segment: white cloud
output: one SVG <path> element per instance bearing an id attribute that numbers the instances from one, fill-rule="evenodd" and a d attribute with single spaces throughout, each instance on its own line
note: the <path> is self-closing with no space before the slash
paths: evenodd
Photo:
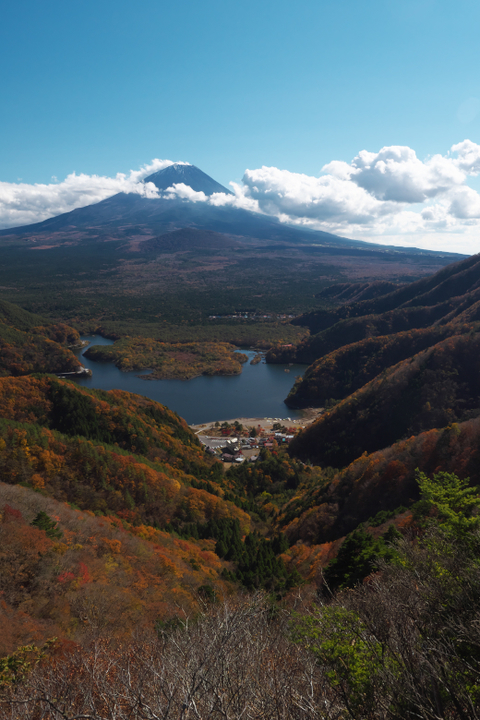
<path id="1" fill-rule="evenodd" d="M 480 218 L 480 195 L 471 188 L 467 186 L 463 186 L 450 193 L 450 202 L 449 213 L 455 218 L 466 220 L 469 219 L 476 219 Z"/>
<path id="2" fill-rule="evenodd" d="M 464 141 L 453 146 L 452 145 L 451 151 L 457 153 L 458 157 L 454 161 L 459 168 L 466 174 L 476 176 L 480 171 L 480 145 L 476 144 L 469 140 L 464 140 Z"/>
<path id="3" fill-rule="evenodd" d="M 229 182 L 234 194 L 216 193 L 212 194 L 209 199 L 209 204 L 216 206 L 230 206 L 258 213 L 261 212 L 258 201 L 255 199 L 247 195 L 248 189 L 245 185 L 241 186 L 234 182 Z"/>
<path id="4" fill-rule="evenodd" d="M 377 154 L 362 150 L 350 165 L 346 163 L 331 163 L 323 167 L 323 171 L 334 175 L 339 172 L 342 177 L 351 181 L 364 189 L 379 200 L 410 203 L 424 202 L 427 198 L 434 197 L 452 187 L 464 183 L 465 172 L 458 167 L 457 161 L 440 155 L 436 155 L 424 162 L 418 159 L 414 150 L 403 146 L 383 147 Z"/>
<path id="5" fill-rule="evenodd" d="M 163 194 L 166 197 L 171 199 L 177 197 L 192 202 L 205 202 L 207 199 L 207 195 L 202 191 L 198 192 L 194 190 L 189 186 L 184 183 L 175 183 L 174 185 L 166 189 Z"/>
<path id="6" fill-rule="evenodd" d="M 480 194 L 467 185 L 469 176 L 474 177 L 480 173 L 480 146 L 468 139 L 453 146 L 446 155 L 437 154 L 422 161 L 411 148 L 399 146 L 384 147 L 378 152 L 361 151 L 350 163 L 335 160 L 322 167 L 322 175 L 314 177 L 268 167 L 246 171 L 243 180 L 245 197 L 255 199 L 261 212 L 276 216 L 281 221 L 327 231 L 348 237 L 387 244 L 404 245 L 469 253 L 480 252 Z"/>
<path id="7" fill-rule="evenodd" d="M 64 181 L 47 184 L 8 183 L 0 181 L 0 228 L 14 227 L 42 221 L 68 211 L 98 202 L 119 192 L 140 194 L 148 198 L 158 197 L 158 191 L 154 184 L 140 182 L 147 176 L 172 164 L 171 160 L 155 160 L 139 169 L 128 174 L 119 173 L 113 178 L 102 176 L 71 173 Z"/>
<path id="8" fill-rule="evenodd" d="M 349 181 L 329 175 L 318 178 L 274 168 L 263 167 L 257 170 L 247 170 L 243 178 L 247 196 L 257 201 L 260 211 L 270 215 L 283 215 L 299 220 L 332 221 L 362 224 L 369 221 L 372 215 L 380 211 L 381 203 L 365 191 Z"/>

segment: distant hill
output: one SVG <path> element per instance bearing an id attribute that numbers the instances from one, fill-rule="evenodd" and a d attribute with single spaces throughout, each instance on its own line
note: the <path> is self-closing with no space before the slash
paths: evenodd
<path id="1" fill-rule="evenodd" d="M 452 310 L 460 307 L 462 312 L 467 307 L 480 299 L 476 291 L 480 290 L 480 255 L 474 255 L 470 257 L 448 265 L 434 274 L 402 286 L 396 289 L 359 302 L 349 303 L 348 301 L 339 308 L 331 311 L 322 311 L 309 313 L 295 320 L 296 324 L 308 326 L 311 333 L 315 334 L 332 326 L 342 320 L 381 314 L 396 310 L 421 307 L 434 307 L 447 302 L 452 302 Z M 321 295 L 334 297 L 335 290 L 340 286 L 332 286 Z"/>
<path id="2" fill-rule="evenodd" d="M 376 280 L 378 281 L 362 283 L 339 283 L 328 287 L 316 294 L 318 298 L 340 303 L 353 303 L 378 297 L 398 289 L 398 284 L 392 282 Z"/>
<path id="3" fill-rule="evenodd" d="M 313 406 L 322 407 L 344 398 L 357 390 L 388 368 L 406 359 L 448 337 L 470 331 L 470 325 L 450 323 L 442 325 L 365 338 L 359 341 L 343 345 L 315 361 L 306 371 L 301 381 L 296 383 L 285 401 L 287 406 L 295 408 Z M 322 335 L 328 335 L 327 330 Z"/>
<path id="4" fill-rule="evenodd" d="M 17 330 L 26 332 L 30 331 L 34 328 L 43 325 L 46 321 L 42 316 L 29 312 L 12 303 L 0 300 L 0 321 L 1 323 Z"/>
<path id="5" fill-rule="evenodd" d="M 450 337 L 404 360 L 383 372 L 321 416 L 319 420 L 295 438 L 290 447 L 294 455 L 310 460 L 317 464 L 344 467 L 365 452 L 370 453 L 388 446 L 399 440 L 435 427 L 443 427 L 453 422 L 458 422 L 480 414 L 480 333 L 469 333 Z"/>

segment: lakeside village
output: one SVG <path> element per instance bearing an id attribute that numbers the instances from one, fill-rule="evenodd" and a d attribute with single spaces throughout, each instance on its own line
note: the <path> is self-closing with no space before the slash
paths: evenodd
<path id="1" fill-rule="evenodd" d="M 293 438 L 297 431 L 316 419 L 316 412 L 310 417 L 299 420 L 272 418 L 241 419 L 229 422 L 216 422 L 211 424 L 195 425 L 190 426 L 209 454 L 217 457 L 227 464 L 250 462 L 254 463 L 258 458 L 258 451 L 263 448 L 272 449 L 281 445 L 287 445 Z"/>
<path id="2" fill-rule="evenodd" d="M 297 316 L 292 314 L 275 313 L 265 314 L 254 311 L 237 311 L 230 314 L 217 314 L 208 316 L 208 320 L 223 320 L 227 319 L 232 320 L 249 320 L 253 321 L 270 320 L 275 320 L 279 321 L 293 319 Z"/>

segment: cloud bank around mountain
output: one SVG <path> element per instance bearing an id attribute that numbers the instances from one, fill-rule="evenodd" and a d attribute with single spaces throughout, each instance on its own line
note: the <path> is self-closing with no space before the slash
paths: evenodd
<path id="1" fill-rule="evenodd" d="M 480 195 L 466 183 L 480 173 L 480 146 L 468 139 L 453 146 L 445 156 L 437 154 L 422 161 L 411 148 L 400 146 L 385 147 L 376 153 L 363 150 L 350 163 L 335 160 L 324 166 L 319 178 L 270 167 L 245 171 L 242 185 L 231 183 L 235 195 L 216 194 L 192 199 L 218 205 L 232 205 L 274 216 L 284 222 L 327 231 L 349 237 L 382 243 L 472 253 L 480 252 Z M 169 191 L 180 197 L 188 197 L 188 189 L 175 186 Z"/>
<path id="2" fill-rule="evenodd" d="M 119 173 L 113 178 L 103 176 L 71 173 L 64 181 L 46 184 L 8 183 L 0 181 L 0 228 L 14 227 L 39 222 L 66 212 L 98 202 L 120 192 L 141 194 L 146 197 L 158 197 L 158 191 L 153 183 L 142 183 L 143 179 L 149 175 L 173 164 L 173 161 L 153 159 L 150 164 L 143 166 L 140 170 L 132 171 L 128 174 Z"/>
<path id="3" fill-rule="evenodd" d="M 216 193 L 210 196 L 194 191 L 183 183 L 173 185 L 162 195 L 197 202 L 206 202 L 213 205 L 238 207 L 276 217 L 283 222 L 324 230 L 348 237 L 381 243 L 469 253 L 480 252 L 480 194 L 467 183 L 480 173 L 480 145 L 467 139 L 455 145 L 444 155 L 436 154 L 424 160 L 419 159 L 412 148 L 401 146 L 384 147 L 377 152 L 361 151 L 350 163 L 334 160 L 323 167 L 320 175 L 316 177 L 271 167 L 246 170 L 241 184 L 230 183 L 234 194 Z M 8 227 L 35 222 L 103 199 L 117 192 L 134 192 L 149 197 L 159 197 L 154 184 L 141 182 L 147 175 L 170 165 L 172 161 L 156 159 L 146 166 L 127 175 L 119 174 L 114 178 L 71 174 L 63 182 L 44 185 L 0 183 L 0 227 Z"/>

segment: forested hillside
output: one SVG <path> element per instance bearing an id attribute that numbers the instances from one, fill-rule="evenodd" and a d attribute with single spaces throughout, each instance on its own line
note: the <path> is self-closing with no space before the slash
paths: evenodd
<path id="1" fill-rule="evenodd" d="M 400 514 L 399 508 L 408 509 L 419 499 L 419 487 L 416 478 L 416 468 L 430 475 L 440 470 L 457 473 L 461 478 L 469 478 L 472 485 L 480 485 L 479 455 L 480 439 L 480 417 L 460 423 L 455 423 L 439 429 L 432 429 L 397 442 L 374 453 L 363 453 L 344 468 L 329 474 L 308 487 L 283 506 L 277 520 L 279 526 L 293 543 L 300 539 L 308 543 L 319 544 L 335 540 L 354 530 L 362 523 L 367 523 L 379 513 L 385 513 L 384 517 Z"/>
<path id="2" fill-rule="evenodd" d="M 80 363 L 68 347 L 80 344 L 79 334 L 76 330 L 62 323 L 52 323 L 40 316 L 28 312 L 17 306 L 5 301 L 0 301 L 0 375 L 23 375 L 35 372 L 71 372 L 79 369 Z"/>
<path id="3" fill-rule="evenodd" d="M 306 371 L 304 376 L 295 384 L 285 402 L 290 407 L 299 407 L 312 405 L 323 406 L 346 397 L 392 366 L 451 336 L 473 332 L 473 326 L 464 324 L 449 323 L 445 325 L 408 330 L 401 332 L 367 338 L 358 342 L 346 344 L 316 360 Z"/>
<path id="4" fill-rule="evenodd" d="M 281 594 L 302 580 L 296 571 L 287 569 L 281 556 L 289 544 L 278 536 L 266 539 L 266 514 L 248 490 L 224 475 L 221 463 L 206 453 L 183 419 L 156 402 L 121 391 L 90 391 L 45 374 L 25 377 L 0 379 L 0 498 L 2 542 L 0 556 L 2 583 L 2 613 L 11 620 L 11 632 L 3 637 L 3 652 L 11 652 L 19 642 L 43 641 L 55 635 L 81 640 L 83 623 L 96 624 L 116 636 L 130 634 L 136 626 L 172 622 L 183 613 L 196 613 L 203 602 L 225 597 L 237 587 L 267 588 Z"/>
<path id="5" fill-rule="evenodd" d="M 246 529 L 250 522 L 235 506 L 223 504 L 218 496 L 191 488 L 191 482 L 202 480 L 214 482 L 222 476 L 221 464 L 207 456 L 185 422 L 162 405 L 123 391 L 90 391 L 48 376 L 0 379 L 0 404 L 2 443 L 2 475 L 6 482 L 21 482 L 42 489 L 55 498 L 73 503 L 81 508 L 104 513 L 124 514 L 129 520 L 160 526 L 171 521 L 177 512 L 188 520 L 192 514 L 205 521 L 220 502 L 223 516 L 242 517 Z"/>
<path id="6" fill-rule="evenodd" d="M 385 370 L 367 384 L 347 397 L 322 415 L 317 422 L 303 432 L 291 443 L 291 451 L 303 459 L 308 459 L 318 464 L 343 467 L 365 452 L 369 453 L 388 446 L 402 438 L 436 427 L 441 427 L 478 415 L 480 411 L 479 357 L 480 333 L 469 333 L 448 338 Z"/>
<path id="7" fill-rule="evenodd" d="M 372 337 L 388 335 L 415 329 L 428 328 L 434 325 L 471 323 L 480 320 L 480 257 L 476 255 L 463 261 L 450 265 L 431 276 L 402 286 L 391 292 L 370 299 L 352 303 L 344 302 L 344 285 L 334 286 L 321 295 L 343 303 L 340 307 L 307 313 L 293 320 L 293 324 L 309 327 L 311 335 L 295 347 L 275 347 L 267 355 L 268 362 L 303 362 L 309 364 L 346 345 Z M 349 284 L 349 295 L 355 294 L 351 284 Z M 358 288 L 361 295 L 364 286 L 360 284 Z"/>
<path id="8" fill-rule="evenodd" d="M 44 491 L 36 492 L 17 485 L 2 485 L 0 575 L 2 630 L 0 641 L 0 655 L 10 654 L 16 647 L 34 642 L 42 644 L 49 638 L 57 637 L 78 643 L 94 629 L 113 638 L 127 638 L 133 629 L 152 628 L 158 623 L 174 623 L 179 611 L 192 614 L 198 606 L 202 585 L 210 595 L 225 596 L 229 584 L 220 573 L 229 564 L 220 560 L 215 553 L 215 542 L 211 540 L 198 541 L 181 539 L 149 526 L 131 522 L 118 516 L 96 516 L 92 511 L 82 512 L 73 506 L 50 499 Z"/>

